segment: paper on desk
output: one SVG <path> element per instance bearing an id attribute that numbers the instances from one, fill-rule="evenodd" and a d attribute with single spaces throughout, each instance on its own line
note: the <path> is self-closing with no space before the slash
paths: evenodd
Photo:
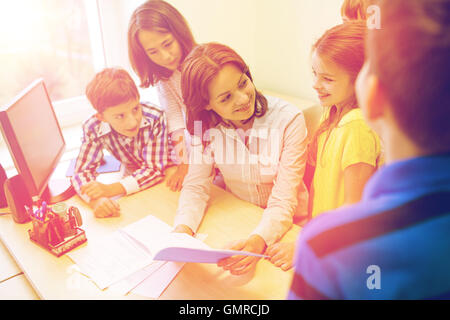
<path id="1" fill-rule="evenodd" d="M 111 285 L 108 289 L 123 295 L 127 294 L 148 278 L 153 274 L 157 272 L 161 269 L 161 267 L 167 263 L 166 261 L 154 261 L 149 265 L 125 278 Z M 164 277 L 164 274 L 158 273 L 158 277 Z"/>
<path id="2" fill-rule="evenodd" d="M 80 267 L 81 271 L 92 279 L 102 290 L 111 285 L 134 274 L 145 267 L 149 266 L 156 261 L 190 262 L 217 263 L 220 259 L 234 255 L 247 255 L 265 257 L 261 255 L 242 251 L 212 249 L 203 242 L 185 234 L 171 232 L 171 227 L 154 216 L 150 215 L 106 237 L 97 241 L 90 241 L 87 246 L 71 252 L 67 255 Z M 147 272 L 137 273 L 136 278 L 132 278 L 118 286 L 122 290 L 128 290 L 155 272 L 156 265 L 148 268 Z M 163 273 L 165 281 L 171 278 Z"/>
<path id="3" fill-rule="evenodd" d="M 160 269 L 156 272 L 152 274 L 148 277 L 141 283 L 137 287 L 132 290 L 133 293 L 146 297 L 156 299 L 160 296 L 167 287 L 186 263 L 178 262 L 164 262 Z"/>
<path id="4" fill-rule="evenodd" d="M 97 285 L 102 290 L 114 283 L 132 274 L 153 262 L 152 257 L 147 250 L 135 242 L 122 232 L 114 232 L 114 233 L 98 241 L 90 241 L 88 245 L 68 253 L 68 255 L 78 266 L 83 273 L 91 278 Z"/>
<path id="5" fill-rule="evenodd" d="M 148 219 L 144 218 L 97 241 L 90 241 L 87 246 L 68 253 L 68 255 L 78 266 L 83 273 L 91 278 L 97 285 L 102 290 L 119 281 L 130 276 L 153 262 L 151 251 L 141 242 L 135 240 L 131 235 L 136 235 L 148 244 L 153 242 L 158 243 L 159 239 L 171 231 L 171 227 L 157 218 L 150 215 Z M 128 285 L 125 285 L 118 290 L 124 290 L 138 280 L 132 279 Z"/>
<path id="6" fill-rule="evenodd" d="M 164 262 L 162 266 L 157 271 L 153 273 L 148 277 L 134 289 L 131 292 L 147 297 L 155 299 L 159 297 L 170 283 L 181 270 L 185 264 L 184 262 L 160 261 L 158 262 Z M 195 238 L 200 241 L 204 241 L 207 237 L 207 234 L 197 234 Z"/>
<path id="7" fill-rule="evenodd" d="M 158 298 L 182 268 L 185 263 L 165 261 L 155 261 L 148 266 L 126 278 L 112 285 L 109 289 L 125 295 L 131 291 L 146 297 L 153 298 Z M 207 234 L 197 234 L 195 238 L 203 241 L 207 238 Z"/>

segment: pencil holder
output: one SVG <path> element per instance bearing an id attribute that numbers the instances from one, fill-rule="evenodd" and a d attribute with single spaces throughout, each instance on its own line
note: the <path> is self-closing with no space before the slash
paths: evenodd
<path id="1" fill-rule="evenodd" d="M 32 223 L 32 229 L 28 230 L 29 235 L 31 240 L 58 257 L 87 241 L 85 231 L 78 227 L 82 225 L 81 215 L 76 207 L 69 207 L 69 209 L 65 203 L 57 203 L 49 211 L 46 206 L 42 206 L 37 211 L 29 213 Z"/>

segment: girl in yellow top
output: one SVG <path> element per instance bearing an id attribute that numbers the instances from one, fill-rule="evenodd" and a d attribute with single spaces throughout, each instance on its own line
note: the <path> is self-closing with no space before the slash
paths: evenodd
<path id="1" fill-rule="evenodd" d="M 381 149 L 379 137 L 369 128 L 363 119 L 361 111 L 358 107 L 355 95 L 354 84 L 357 76 L 364 62 L 364 37 L 366 29 L 364 21 L 349 21 L 327 31 L 313 46 L 312 59 L 312 66 L 314 78 L 314 87 L 325 111 L 318 129 L 312 138 L 308 153 L 308 160 L 315 169 L 310 194 L 310 211 L 313 218 L 319 214 L 360 200 L 365 184 L 379 166 L 380 162 Z M 279 243 L 269 247 L 266 252 L 270 257 L 270 261 L 285 270 L 292 268 L 292 259 L 294 248 L 294 243 Z"/>

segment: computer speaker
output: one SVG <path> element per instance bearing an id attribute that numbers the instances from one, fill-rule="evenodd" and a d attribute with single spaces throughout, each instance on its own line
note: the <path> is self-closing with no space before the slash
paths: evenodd
<path id="1" fill-rule="evenodd" d="M 30 217 L 27 211 L 25 206 L 28 206 L 28 208 L 32 208 L 32 199 L 27 189 L 21 176 L 17 175 L 6 180 L 4 186 L 4 190 L 6 198 L 7 204 L 16 223 L 25 223 L 30 221 Z"/>
<path id="2" fill-rule="evenodd" d="M 6 199 L 4 191 L 4 184 L 7 179 L 7 177 L 6 173 L 4 169 L 0 163 L 0 208 L 5 208 L 7 205 Z"/>

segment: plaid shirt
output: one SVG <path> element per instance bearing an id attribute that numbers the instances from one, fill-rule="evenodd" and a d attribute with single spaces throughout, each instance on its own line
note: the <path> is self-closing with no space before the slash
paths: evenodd
<path id="1" fill-rule="evenodd" d="M 98 174 L 96 170 L 101 164 L 104 149 L 108 150 L 125 167 L 127 176 L 120 180 L 128 195 L 156 184 L 163 180 L 163 172 L 168 163 L 168 131 L 164 112 L 152 106 L 141 104 L 143 108 L 143 115 L 139 131 L 136 137 L 126 137 L 113 130 L 108 123 L 100 121 L 94 115 L 83 124 L 83 134 L 82 145 L 76 163 L 74 175 L 71 179 L 72 184 L 77 192 L 85 201 L 89 202 L 89 198 L 80 192 L 81 186 L 96 179 Z"/>

